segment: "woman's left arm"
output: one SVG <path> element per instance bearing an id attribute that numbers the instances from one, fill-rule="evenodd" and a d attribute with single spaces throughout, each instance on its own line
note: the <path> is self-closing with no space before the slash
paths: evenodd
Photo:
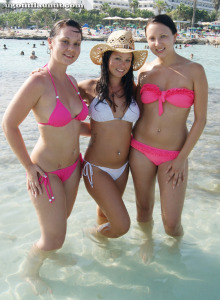
<path id="1" fill-rule="evenodd" d="M 195 97 L 194 100 L 194 121 L 186 140 L 177 158 L 171 162 L 167 169 L 168 179 L 168 183 L 171 179 L 173 182 L 173 186 L 174 188 L 179 185 L 183 180 L 184 182 L 185 173 L 184 171 L 187 158 L 199 139 L 204 129 L 206 122 L 207 117 L 208 95 L 208 85 L 206 76 L 203 67 L 199 64 L 194 64 L 191 71 L 193 76 L 194 88 Z"/>

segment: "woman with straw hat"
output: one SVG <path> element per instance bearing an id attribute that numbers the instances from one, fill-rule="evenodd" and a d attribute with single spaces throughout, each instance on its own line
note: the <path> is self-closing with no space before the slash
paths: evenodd
<path id="1" fill-rule="evenodd" d="M 147 50 L 136 51 L 134 47 L 134 42 L 130 31 L 119 30 L 112 33 L 109 37 L 106 44 L 98 44 L 91 49 L 90 56 L 92 61 L 96 64 L 101 66 L 101 74 L 100 78 L 87 80 L 79 83 L 80 92 L 89 105 L 89 115 L 91 119 L 91 137 L 89 145 L 85 155 L 83 174 L 85 184 L 89 193 L 98 204 L 97 215 L 98 213 L 98 226 L 89 232 L 97 237 L 102 236 L 116 238 L 124 234 L 129 230 L 130 224 L 130 219 L 122 198 L 127 182 L 129 169 L 128 160 L 130 145 L 132 125 L 139 117 L 139 108 L 134 98 L 135 92 L 135 87 L 133 75 L 133 70 L 138 70 L 144 63 L 148 54 Z"/>

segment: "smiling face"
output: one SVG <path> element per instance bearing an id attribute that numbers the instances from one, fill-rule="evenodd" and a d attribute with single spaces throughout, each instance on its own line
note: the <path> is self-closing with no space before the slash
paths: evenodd
<path id="1" fill-rule="evenodd" d="M 127 53 L 113 52 L 110 57 L 108 66 L 110 75 L 113 76 L 122 78 L 125 74 L 126 75 L 129 70 L 131 66 L 132 58 L 132 53 Z"/>
<path id="2" fill-rule="evenodd" d="M 58 31 L 57 35 L 52 38 L 48 38 L 49 48 L 51 51 L 51 58 L 52 58 L 64 64 L 69 65 L 76 61 L 80 53 L 81 47 L 81 34 L 77 28 L 70 26 L 64 26 Z"/>
<path id="3" fill-rule="evenodd" d="M 174 51 L 174 42 L 175 44 L 177 34 L 173 34 L 170 28 L 160 23 L 152 23 L 147 26 L 146 31 L 146 35 L 149 47 L 152 52 L 152 53 L 161 58 L 165 57 L 169 53 Z"/>

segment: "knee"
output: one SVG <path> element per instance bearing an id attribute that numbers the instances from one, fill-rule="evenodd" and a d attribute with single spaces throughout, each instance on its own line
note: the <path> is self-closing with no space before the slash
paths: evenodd
<path id="1" fill-rule="evenodd" d="M 114 238 L 116 238 L 120 237 L 124 235 L 129 231 L 130 227 L 130 218 L 127 218 L 126 222 L 125 220 L 114 229 L 113 227 L 113 230 Z"/>
<path id="2" fill-rule="evenodd" d="M 147 222 L 152 220 L 153 208 L 154 206 L 153 202 L 151 203 L 147 203 L 143 205 L 144 204 L 137 203 L 137 221 L 142 222 Z"/>
<path id="3" fill-rule="evenodd" d="M 164 226 L 165 232 L 169 235 L 175 237 L 184 235 L 183 234 L 183 228 L 180 221 L 176 222 L 171 220 L 172 221 L 166 221 L 164 222 Z"/>
<path id="4" fill-rule="evenodd" d="M 52 235 L 51 235 L 43 240 L 42 243 L 41 249 L 48 251 L 54 250 L 58 250 L 58 249 L 62 248 L 63 244 L 65 240 L 65 233 L 57 233 Z"/>

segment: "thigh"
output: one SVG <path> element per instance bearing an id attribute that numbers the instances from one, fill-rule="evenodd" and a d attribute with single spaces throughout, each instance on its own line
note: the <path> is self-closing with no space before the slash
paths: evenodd
<path id="1" fill-rule="evenodd" d="M 147 203 L 153 206 L 155 195 L 155 185 L 157 170 L 157 166 L 156 166 L 143 154 L 137 150 L 131 147 L 129 161 L 131 171 L 134 184 L 134 186 L 136 197 L 137 206 L 145 206 Z"/>
<path id="2" fill-rule="evenodd" d="M 128 213 L 121 196 L 121 192 L 116 183 L 109 174 L 101 170 L 96 167 L 93 167 L 93 188 L 90 184 L 88 178 L 84 175 L 84 181 L 87 189 L 89 193 L 96 202 L 110 223 L 112 227 L 116 227 L 119 223 L 130 222 L 130 219 Z"/>
<path id="3" fill-rule="evenodd" d="M 161 206 L 163 220 L 166 222 L 176 223 L 176 224 L 181 221 L 181 216 L 183 208 L 184 202 L 187 183 L 188 173 L 188 163 L 187 161 L 185 173 L 186 174 L 184 182 L 181 182 L 181 184 L 173 189 L 172 182 L 167 183 L 167 177 L 165 173 L 169 162 L 168 162 L 161 164 L 158 169 L 158 181 L 160 190 Z"/>
<path id="4" fill-rule="evenodd" d="M 74 205 L 78 190 L 80 179 L 81 169 L 81 165 L 80 161 L 79 161 L 76 168 L 69 178 L 63 183 L 65 192 L 66 204 L 66 208 L 67 218 L 70 216 L 73 206 Z"/>
<path id="5" fill-rule="evenodd" d="M 115 181 L 117 187 L 118 187 L 121 197 L 123 196 L 126 186 L 128 178 L 129 170 L 129 165 L 128 163 L 124 171 L 120 177 Z"/>
<path id="6" fill-rule="evenodd" d="M 34 196 L 30 195 L 32 201 L 36 210 L 41 230 L 42 239 L 46 243 L 52 243 L 52 239 L 55 237 L 60 236 L 60 237 L 65 236 L 66 230 L 66 197 L 62 181 L 54 174 L 48 174 L 49 179 L 51 187 L 54 197 L 54 202 L 50 203 L 44 184 L 42 186 L 43 193 L 35 198 Z"/>

